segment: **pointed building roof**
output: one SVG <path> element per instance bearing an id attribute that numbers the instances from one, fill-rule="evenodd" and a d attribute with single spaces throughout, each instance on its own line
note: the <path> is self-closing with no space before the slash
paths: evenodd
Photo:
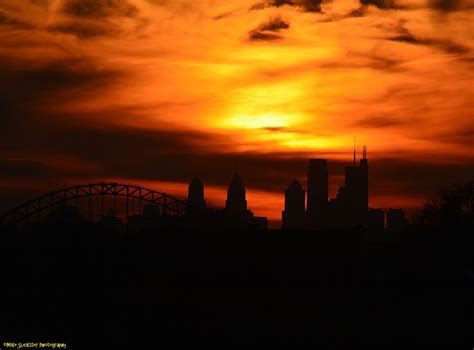
<path id="1" fill-rule="evenodd" d="M 245 189 L 245 187 L 237 171 L 234 174 L 229 186 L 229 188 L 238 188 Z"/>
<path id="2" fill-rule="evenodd" d="M 295 179 L 290 183 L 289 187 L 288 185 L 288 190 L 293 191 L 301 191 L 303 189 L 300 183 Z"/>
<path id="3" fill-rule="evenodd" d="M 200 189 L 204 187 L 202 182 L 201 181 L 198 177 L 194 177 L 190 183 L 189 186 L 190 190 L 192 188 L 198 188 Z"/>

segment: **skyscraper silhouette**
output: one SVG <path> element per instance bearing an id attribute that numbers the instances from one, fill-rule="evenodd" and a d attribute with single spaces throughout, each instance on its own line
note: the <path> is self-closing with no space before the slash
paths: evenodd
<path id="1" fill-rule="evenodd" d="M 285 190 L 285 207 L 282 213 L 282 229 L 301 229 L 305 228 L 305 192 L 300 183 L 296 179 L 291 182 L 287 190 Z"/>
<path id="2" fill-rule="evenodd" d="M 366 222 L 369 205 L 368 194 L 368 162 L 367 157 L 366 148 L 364 145 L 364 152 L 363 157 L 360 161 L 359 166 L 355 165 L 345 168 L 345 181 L 343 201 L 343 207 L 346 212 L 345 215 L 348 220 L 351 224 L 361 224 Z"/>
<path id="3" fill-rule="evenodd" d="M 307 214 L 314 216 L 318 216 L 323 214 L 327 206 L 328 196 L 328 176 L 327 159 L 310 159 L 309 162 L 307 185 L 308 196 L 307 201 Z"/>
<path id="4" fill-rule="evenodd" d="M 204 196 L 204 187 L 202 183 L 199 178 L 195 177 L 190 183 L 188 187 L 188 191 L 187 214 L 190 215 L 199 215 L 206 211 L 206 202 Z"/>
<path id="5" fill-rule="evenodd" d="M 201 229 L 220 230 L 224 229 L 237 230 L 252 230 L 267 229 L 268 225 L 267 218 L 263 217 L 255 216 L 253 212 L 247 208 L 246 190 L 240 177 L 237 171 L 234 174 L 227 190 L 227 196 L 226 205 L 224 209 L 210 208 L 206 207 L 206 201 L 204 197 L 204 187 L 202 183 L 198 178 L 194 178 L 189 185 L 188 190 L 187 213 L 185 221 L 186 227 L 198 227 Z"/>
<path id="6" fill-rule="evenodd" d="M 304 203 L 304 192 L 300 185 L 294 181 L 285 192 L 285 209 L 282 213 L 282 228 L 296 228 L 295 225 L 310 229 L 345 228 L 349 228 L 359 225 L 383 227 L 383 211 L 372 211 L 369 222 L 368 160 L 366 145 L 363 149 L 363 157 L 357 166 L 355 147 L 353 155 L 354 159 L 352 165 L 345 168 L 345 183 L 339 189 L 335 198 L 328 200 L 328 168 L 326 159 L 309 159 L 307 190 L 307 199 L 306 212 L 296 225 L 294 219 L 301 210 L 301 203 Z"/>
<path id="7" fill-rule="evenodd" d="M 246 214 L 247 210 L 246 190 L 240 177 L 236 170 L 227 191 L 227 195 L 226 206 L 225 208 L 227 213 L 232 216 L 241 216 Z"/>

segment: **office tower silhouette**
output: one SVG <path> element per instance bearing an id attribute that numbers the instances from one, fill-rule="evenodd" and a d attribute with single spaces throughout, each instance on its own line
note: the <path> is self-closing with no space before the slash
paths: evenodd
<path id="1" fill-rule="evenodd" d="M 328 198 L 328 176 L 327 159 L 309 159 L 309 165 L 307 183 L 307 213 L 311 216 L 323 216 L 326 209 Z"/>
<path id="2" fill-rule="evenodd" d="M 245 214 L 247 210 L 246 190 L 240 177 L 237 171 L 234 174 L 227 191 L 226 207 L 225 208 L 228 215 L 235 216 L 241 216 Z"/>
<path id="3" fill-rule="evenodd" d="M 282 213 L 282 229 L 305 229 L 305 192 L 300 183 L 296 179 L 290 183 L 287 190 L 285 190 L 285 207 Z"/>
<path id="4" fill-rule="evenodd" d="M 245 187 L 237 171 L 236 171 L 233 176 L 227 190 L 227 198 L 225 208 L 220 209 L 216 208 L 207 208 L 204 196 L 204 185 L 197 177 L 193 178 L 188 187 L 187 211 L 184 223 L 189 227 L 197 227 L 201 229 L 220 230 L 224 229 L 253 230 L 267 229 L 268 225 L 267 218 L 255 216 L 253 212 L 247 208 L 246 191 Z"/>
<path id="5" fill-rule="evenodd" d="M 186 212 L 189 215 L 199 215 L 205 212 L 206 208 L 206 201 L 204 197 L 204 187 L 200 179 L 195 176 L 190 183 L 188 187 L 188 198 Z"/>
<path id="6" fill-rule="evenodd" d="M 328 200 L 328 164 L 326 159 L 309 159 L 307 190 L 307 199 L 306 212 L 303 218 L 297 223 L 295 218 L 301 209 L 301 204 L 304 200 L 304 192 L 297 182 L 293 182 L 285 192 L 285 209 L 282 213 L 282 228 L 295 228 L 295 226 L 311 229 L 341 228 L 345 229 L 354 227 L 358 225 L 371 226 L 379 229 L 384 227 L 384 212 L 380 209 L 372 209 L 369 214 L 369 189 L 368 174 L 369 170 L 366 146 L 364 146 L 362 158 L 357 166 L 355 146 L 353 153 L 353 165 L 345 167 L 345 178 L 344 185 L 339 187 L 336 197 Z"/>
<path id="7" fill-rule="evenodd" d="M 343 204 L 342 206 L 346 212 L 345 216 L 350 224 L 362 224 L 366 223 L 369 204 L 368 193 L 368 164 L 366 147 L 364 146 L 363 158 L 359 161 L 359 165 L 358 167 L 354 161 L 354 165 L 345 168 L 345 182 L 343 198 Z M 355 150 L 354 152 L 354 160 L 355 158 Z"/>

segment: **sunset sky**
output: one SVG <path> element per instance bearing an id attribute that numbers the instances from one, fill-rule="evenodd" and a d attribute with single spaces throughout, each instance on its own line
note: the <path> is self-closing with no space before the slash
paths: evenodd
<path id="1" fill-rule="evenodd" d="M 369 152 L 371 207 L 415 207 L 442 185 L 474 178 L 474 1 L 436 0 L 63 0 L 0 0 L 0 160 L 1 212 L 43 192 L 71 184 L 110 179 L 147 185 L 157 190 L 183 195 L 188 181 L 196 174 L 205 182 L 207 200 L 218 207 L 225 201 L 225 190 L 237 163 L 248 192 L 249 207 L 257 213 L 278 221 L 283 207 L 283 191 L 294 177 L 306 184 L 307 158 L 329 158 L 331 197 L 343 181 L 344 166 L 351 164 L 353 139 L 356 135 L 359 154 L 365 144 Z"/>

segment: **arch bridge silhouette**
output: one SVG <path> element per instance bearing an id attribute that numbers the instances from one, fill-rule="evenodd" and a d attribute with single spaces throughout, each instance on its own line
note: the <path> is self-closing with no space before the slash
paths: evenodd
<path id="1" fill-rule="evenodd" d="M 0 217 L 0 224 L 18 224 L 35 215 L 74 200 L 79 200 L 83 198 L 88 198 L 89 213 L 91 210 L 93 197 L 102 197 L 111 196 L 115 198 L 124 196 L 126 205 L 125 211 L 127 218 L 129 213 L 129 200 L 138 200 L 148 204 L 154 205 L 160 208 L 160 212 L 173 215 L 182 216 L 185 214 L 186 204 L 186 200 L 181 200 L 171 195 L 136 185 L 117 183 L 119 182 L 101 183 L 86 184 L 73 186 L 54 191 L 33 199 L 18 206 Z"/>

